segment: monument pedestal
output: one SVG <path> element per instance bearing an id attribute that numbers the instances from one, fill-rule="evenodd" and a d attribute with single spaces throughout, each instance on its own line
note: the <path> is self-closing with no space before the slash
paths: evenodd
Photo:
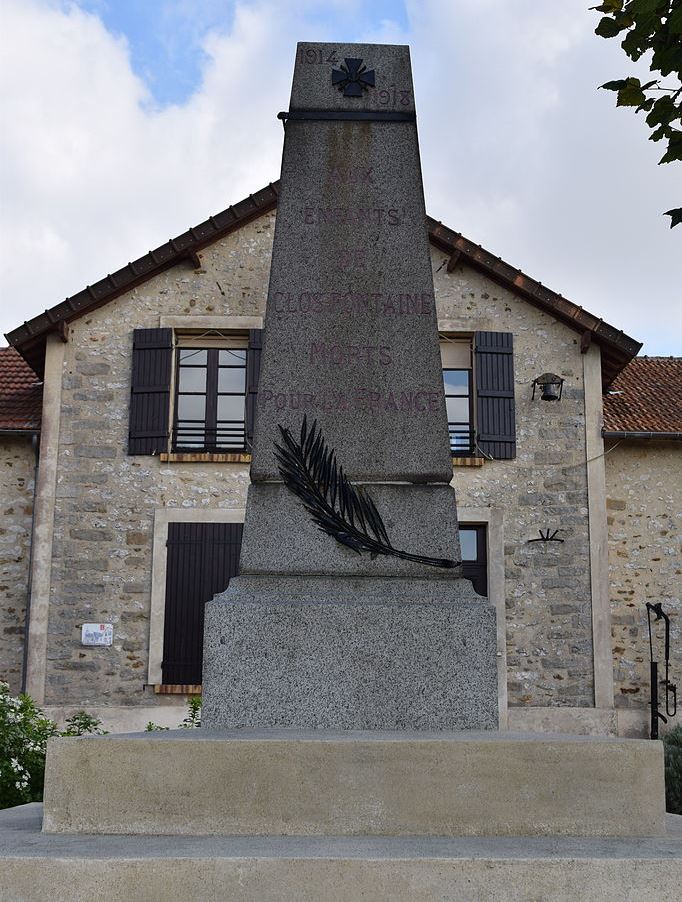
<path id="1" fill-rule="evenodd" d="M 664 830 L 663 744 L 641 740 L 493 732 L 254 731 L 202 730 L 51 739 L 46 770 L 44 830 L 48 832 L 339 836 L 517 836 L 548 835 L 615 836 L 662 835 Z"/>
<path id="2" fill-rule="evenodd" d="M 682 818 L 663 815 L 663 750 L 660 742 L 501 733 L 375 733 L 202 731 L 54 739 L 49 743 L 43 827 L 40 833 L 40 805 L 31 805 L 0 812 L 0 897 L 25 902 L 47 898 L 109 902 L 179 898 L 249 902 L 353 902 L 363 899 L 391 902 L 495 899 L 501 902 L 592 902 L 646 899 L 676 902 L 682 880 Z"/>
<path id="3" fill-rule="evenodd" d="M 496 729 L 498 722 L 497 671 L 494 611 L 485 599 L 475 594 L 468 580 L 281 578 L 246 576 L 233 579 L 228 590 L 206 605 L 202 724 L 210 729 L 279 728 L 357 730 L 425 730 Z"/>

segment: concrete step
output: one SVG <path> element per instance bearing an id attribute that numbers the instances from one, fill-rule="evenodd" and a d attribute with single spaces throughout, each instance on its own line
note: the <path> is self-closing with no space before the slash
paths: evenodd
<path id="1" fill-rule="evenodd" d="M 44 831 L 53 832 L 164 834 L 341 835 L 389 836 L 662 835 L 665 827 L 662 743 L 640 740 L 484 732 L 433 733 L 181 731 L 56 739 L 49 744 L 46 774 Z"/>
<path id="2" fill-rule="evenodd" d="M 445 837 L 122 836 L 41 834 L 41 805 L 33 804 L 0 812 L 0 901 L 5 902 L 131 902 L 167 902 L 176 898 L 209 902 L 404 902 L 489 902 L 604 902 L 678 902 L 682 883 L 682 817 L 666 816 L 664 835 L 656 837 Z"/>

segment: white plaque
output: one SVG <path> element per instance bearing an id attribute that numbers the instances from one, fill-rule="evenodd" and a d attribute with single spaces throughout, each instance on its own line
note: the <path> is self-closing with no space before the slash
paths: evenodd
<path id="1" fill-rule="evenodd" d="M 85 623 L 82 625 L 81 644 L 84 646 L 111 646 L 113 642 L 113 624 L 109 623 Z"/>

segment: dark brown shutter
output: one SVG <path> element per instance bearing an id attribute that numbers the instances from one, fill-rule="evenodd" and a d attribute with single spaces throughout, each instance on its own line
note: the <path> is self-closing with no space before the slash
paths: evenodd
<path id="1" fill-rule="evenodd" d="M 167 568 L 162 673 L 163 683 L 175 685 L 200 684 L 202 680 L 202 664 L 204 617 L 204 606 L 213 596 L 226 588 L 231 577 L 237 575 L 243 527 L 242 523 L 169 523 L 167 546 Z"/>
<path id="2" fill-rule="evenodd" d="M 250 450 L 253 445 L 257 400 L 257 396 L 261 362 L 263 329 L 254 329 L 249 331 L 249 337 L 247 357 L 246 376 L 245 424 L 246 448 Z"/>
<path id="3" fill-rule="evenodd" d="M 511 333 L 491 332 L 476 332 L 474 340 L 477 425 L 477 439 L 479 450 L 496 459 L 513 459 L 516 455 L 513 349 L 513 337 Z"/>
<path id="4" fill-rule="evenodd" d="M 133 348 L 128 451 L 128 455 L 152 455 L 168 450 L 168 436 L 173 333 L 171 329 L 136 329 L 133 333 Z"/>

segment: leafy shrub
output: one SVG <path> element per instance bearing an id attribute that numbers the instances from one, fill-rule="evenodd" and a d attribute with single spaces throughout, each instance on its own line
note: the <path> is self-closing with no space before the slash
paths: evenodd
<path id="1" fill-rule="evenodd" d="M 202 696 L 193 696 L 187 700 L 188 713 L 180 725 L 181 728 L 192 729 L 201 727 Z"/>
<path id="2" fill-rule="evenodd" d="M 664 746 L 666 806 L 666 810 L 670 813 L 682 815 L 682 725 L 679 725 L 662 737 Z"/>
<path id="3" fill-rule="evenodd" d="M 189 729 L 201 728 L 201 719 L 202 697 L 198 695 L 190 697 L 187 701 L 187 706 L 188 710 L 187 714 L 179 726 L 180 728 Z M 170 727 L 161 726 L 150 720 L 146 726 L 145 730 L 149 732 L 170 730 Z"/>
<path id="4" fill-rule="evenodd" d="M 53 736 L 75 737 L 87 734 L 103 735 L 107 732 L 101 729 L 101 720 L 83 711 L 78 711 L 66 720 L 64 730 L 59 731 L 55 722 L 45 716 L 28 695 L 11 696 L 8 683 L 0 681 L 0 809 L 42 800 L 47 740 Z M 199 728 L 201 724 L 201 695 L 187 699 L 188 712 L 179 727 L 188 729 Z M 150 721 L 145 728 L 147 732 L 169 730 Z"/>
<path id="5" fill-rule="evenodd" d="M 88 734 L 93 735 L 105 735 L 109 732 L 101 729 L 101 720 L 81 710 L 77 712 L 65 721 L 65 729 L 58 735 L 65 736 L 79 736 Z"/>
<path id="6" fill-rule="evenodd" d="M 46 747 L 48 738 L 58 734 L 56 723 L 43 715 L 28 695 L 13 697 L 6 682 L 0 681 L 0 809 L 41 800 L 44 775 Z"/>

